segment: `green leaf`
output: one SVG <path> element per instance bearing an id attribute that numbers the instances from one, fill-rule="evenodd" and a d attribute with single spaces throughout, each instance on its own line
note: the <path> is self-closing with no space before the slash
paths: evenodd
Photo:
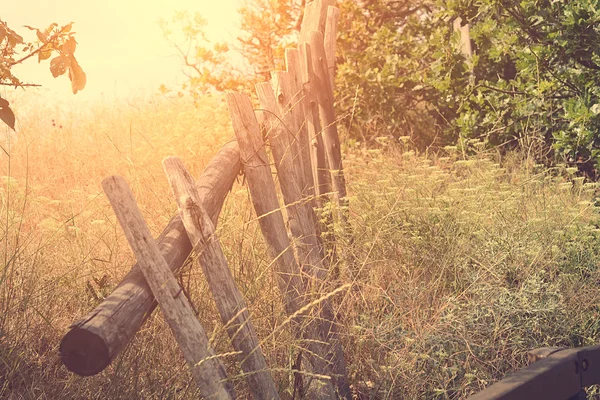
<path id="1" fill-rule="evenodd" d="M 64 74 L 71 65 L 71 60 L 68 56 L 61 55 L 51 59 L 50 70 L 54 78 Z"/>
<path id="2" fill-rule="evenodd" d="M 49 50 L 44 50 L 39 52 L 38 55 L 38 62 L 40 62 L 49 58 L 52 54 L 52 49 L 47 49 Z"/>
<path id="3" fill-rule="evenodd" d="M 63 54 L 68 55 L 66 56 L 71 56 L 74 54 L 76 47 L 76 41 L 74 37 L 70 37 L 63 45 L 61 51 L 62 49 Z"/>
<path id="4" fill-rule="evenodd" d="M 77 92 L 84 89 L 86 85 L 87 78 L 85 73 L 73 56 L 71 59 L 71 66 L 69 69 L 69 77 L 71 81 L 72 87 L 73 94 L 77 94 Z"/>
<path id="5" fill-rule="evenodd" d="M 13 130 L 15 130 L 15 116 L 13 112 L 9 106 L 9 102 L 6 100 L 0 97 L 0 119 L 6 124 Z"/>
<path id="6" fill-rule="evenodd" d="M 47 40 L 47 34 L 41 31 L 36 29 L 36 34 L 38 38 L 40 41 L 45 43 Z"/>

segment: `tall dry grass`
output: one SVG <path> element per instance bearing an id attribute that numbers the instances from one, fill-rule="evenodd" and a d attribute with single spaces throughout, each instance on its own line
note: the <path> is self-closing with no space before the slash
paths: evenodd
<path id="1" fill-rule="evenodd" d="M 445 156 L 424 158 L 381 139 L 379 149 L 366 149 L 352 141 L 345 147 L 345 165 L 349 187 L 352 240 L 336 225 L 328 227 L 336 234 L 340 282 L 353 285 L 335 298 L 353 390 L 361 398 L 463 398 L 524 364 L 526 350 L 542 346 L 595 344 L 600 334 L 598 303 L 599 221 L 594 199 L 597 185 L 578 178 L 568 168 L 545 169 L 516 154 L 503 160 L 492 154 L 463 159 L 451 148 Z M 150 228 L 157 235 L 176 210 L 160 162 L 165 156 L 179 156 L 196 176 L 220 146 L 233 136 L 225 106 L 219 99 L 208 99 L 196 108 L 182 100 L 149 99 L 118 103 L 98 103 L 86 110 L 14 103 L 20 115 L 18 143 L 0 156 L 0 398 L 170 399 L 193 398 L 196 394 L 184 361 L 159 312 L 153 315 L 121 356 L 103 373 L 86 379 L 72 375 L 59 363 L 58 343 L 70 324 L 97 305 L 129 270 L 134 260 L 99 183 L 106 176 L 119 173 L 129 182 Z M 300 346 L 286 329 L 276 329 L 285 319 L 268 257 L 244 185 L 235 185 L 220 218 L 218 232 L 238 284 L 246 298 L 264 350 L 283 398 L 290 398 L 294 388 L 291 368 Z M 231 350 L 200 270 L 187 266 L 180 277 L 219 353 Z M 224 357 L 240 398 L 248 394 L 234 357 Z"/>

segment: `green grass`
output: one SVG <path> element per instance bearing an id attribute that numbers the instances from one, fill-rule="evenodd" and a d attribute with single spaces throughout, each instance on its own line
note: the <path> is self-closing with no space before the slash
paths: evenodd
<path id="1" fill-rule="evenodd" d="M 463 160 L 449 148 L 445 157 L 422 157 L 381 140 L 379 148 L 368 150 L 354 143 L 345 148 L 345 168 L 349 191 L 352 240 L 337 226 L 340 282 L 353 285 L 335 298 L 353 391 L 364 398 L 463 398 L 525 364 L 527 350 L 545 346 L 585 346 L 597 343 L 600 334 L 599 301 L 600 221 L 594 201 L 597 185 L 573 176 L 573 171 L 562 167 L 547 170 L 516 154 L 501 158 L 491 153 Z M 219 147 L 233 136 L 223 102 L 209 99 L 197 109 L 182 101 L 147 100 L 53 113 L 28 112 L 22 117 L 18 143 L 0 159 L 0 398 L 52 399 L 59 398 L 186 399 L 196 395 L 190 374 L 171 334 L 159 312 L 153 315 L 121 356 L 102 374 L 84 379 L 69 373 L 58 360 L 58 345 L 69 325 L 102 302 L 135 261 L 99 184 L 104 177 L 119 173 L 129 182 L 152 232 L 158 234 L 176 210 L 160 163 L 165 156 L 177 155 L 196 177 Z M 220 218 L 219 235 L 240 289 L 245 294 L 263 349 L 283 397 L 291 398 L 293 377 L 289 370 L 299 349 L 288 330 L 275 330 L 285 319 L 270 263 L 250 204 L 248 190 L 239 182 L 233 188 Z M 200 269 L 187 266 L 181 277 L 218 352 L 232 351 Z M 224 358 L 241 399 L 248 393 L 234 357 Z M 51 126 L 54 117 L 63 128 Z"/>
<path id="2" fill-rule="evenodd" d="M 545 346 L 585 346 L 595 344 L 599 339 L 598 323 L 600 234 L 597 210 L 592 201 L 597 185 L 572 176 L 563 168 L 548 170 L 513 155 L 499 163 L 491 156 L 458 161 L 453 157 L 427 159 L 393 150 L 351 151 L 346 163 L 352 195 L 351 204 L 357 244 L 353 258 L 363 261 L 348 274 L 354 277 L 360 295 L 349 301 L 349 332 L 352 370 L 364 393 L 377 398 L 461 398 L 478 391 L 511 371 L 525 366 L 527 350 Z"/>

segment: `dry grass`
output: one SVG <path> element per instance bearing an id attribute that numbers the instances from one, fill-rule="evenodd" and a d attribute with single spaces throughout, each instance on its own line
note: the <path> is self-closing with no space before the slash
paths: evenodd
<path id="1" fill-rule="evenodd" d="M 565 168 L 546 170 L 516 156 L 499 164 L 491 156 L 459 161 L 450 148 L 448 158 L 422 158 L 381 141 L 381 149 L 367 150 L 352 143 L 346 150 L 346 170 L 351 198 L 350 212 L 354 238 L 351 242 L 336 225 L 341 281 L 353 287 L 335 298 L 354 392 L 364 398 L 461 398 L 523 365 L 526 350 L 547 345 L 591 345 L 600 337 L 598 270 L 598 214 L 592 201 L 597 185 L 584 183 Z M 181 157 L 190 171 L 197 175 L 219 147 L 233 136 L 224 103 L 209 98 L 197 110 L 183 101 L 143 100 L 120 105 L 97 104 L 92 110 L 43 111 L 27 104 L 14 104 L 18 111 L 23 110 L 18 144 L 10 149 L 10 157 L 1 153 L 0 176 L 0 398 L 128 398 L 192 398 L 196 394 L 182 357 L 162 317 L 156 312 L 124 352 L 106 371 L 94 377 L 81 378 L 68 373 L 58 360 L 58 343 L 70 324 L 98 304 L 128 271 L 134 260 L 99 184 L 103 178 L 116 173 L 127 179 L 154 234 L 158 234 L 176 210 L 160 161 L 171 154 Z M 246 297 L 265 353 L 283 397 L 290 397 L 293 377 L 288 373 L 298 349 L 287 330 L 273 330 L 285 320 L 271 269 L 245 187 L 235 185 L 220 219 L 219 234 L 240 288 Z M 231 351 L 200 270 L 187 268 L 181 277 L 218 352 Z M 233 357 L 225 360 L 241 398 L 247 393 Z"/>

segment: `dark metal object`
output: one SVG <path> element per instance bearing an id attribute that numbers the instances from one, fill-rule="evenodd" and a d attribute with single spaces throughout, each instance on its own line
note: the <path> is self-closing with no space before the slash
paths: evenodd
<path id="1" fill-rule="evenodd" d="M 583 388 L 600 383 L 600 346 L 570 349 L 550 348 L 537 349 L 529 353 L 530 359 L 536 362 L 510 375 L 482 391 L 470 397 L 469 400 L 523 400 L 528 399 L 563 400 L 577 400 L 586 398 Z"/>

